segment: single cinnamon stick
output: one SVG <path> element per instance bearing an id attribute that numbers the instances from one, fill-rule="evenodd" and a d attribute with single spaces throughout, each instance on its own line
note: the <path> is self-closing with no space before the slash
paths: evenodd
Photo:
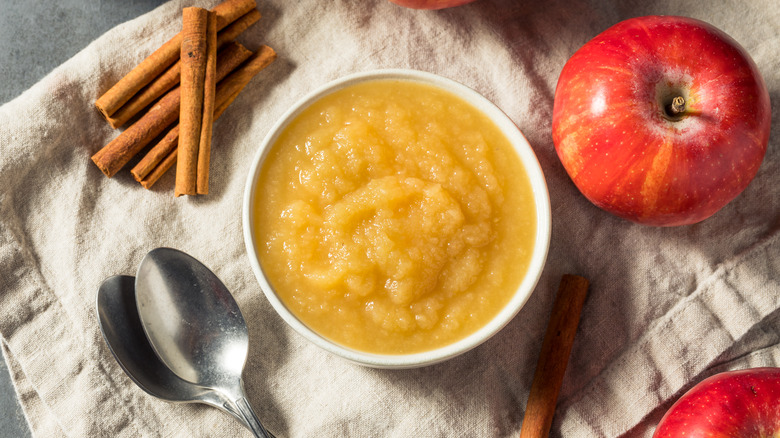
<path id="1" fill-rule="evenodd" d="M 155 100 L 180 83 L 181 61 L 177 60 L 173 65 L 137 93 L 109 117 L 104 115 L 112 128 L 116 129 L 123 125 Z M 254 9 L 245 14 L 218 33 L 216 46 L 218 50 L 227 43 L 233 40 L 244 31 L 261 18 L 261 13 Z"/>
<path id="2" fill-rule="evenodd" d="M 198 151 L 203 118 L 204 88 L 207 60 L 207 37 L 209 12 L 205 9 L 193 7 L 183 9 L 183 38 L 181 48 L 181 105 L 179 121 L 179 152 L 177 160 L 176 173 L 175 196 L 188 195 L 197 195 L 197 190 L 196 184 Z"/>
<path id="3" fill-rule="evenodd" d="M 535 372 L 521 429 L 520 438 L 537 438 L 548 437 L 560 390 L 579 321 L 581 312 L 587 293 L 589 281 L 582 277 L 568 274 L 563 276 L 554 302 L 551 316 L 543 342 L 540 355 Z"/>
<path id="4" fill-rule="evenodd" d="M 121 79 L 95 102 L 95 106 L 107 119 L 117 111 L 140 90 L 161 74 L 179 58 L 182 35 L 178 33 L 145 59 Z M 256 0 L 227 0 L 214 7 L 213 11 L 217 13 L 217 30 L 222 29 L 251 10 L 256 8 Z"/>
<path id="5" fill-rule="evenodd" d="M 179 115 L 180 99 L 180 87 L 176 87 L 165 95 L 156 103 L 141 117 L 118 136 L 92 156 L 92 160 L 106 176 L 112 177 L 151 141 L 159 135 L 169 126 L 175 122 Z M 248 58 L 253 53 L 239 44 L 234 42 L 226 45 L 224 49 L 219 52 L 217 67 L 217 81 L 221 80 Z"/>
<path id="6" fill-rule="evenodd" d="M 196 165 L 196 190 L 197 194 L 208 194 L 209 169 L 210 159 L 216 88 L 216 46 L 217 42 L 216 33 L 216 18 L 214 13 L 209 14 L 207 26 L 207 42 L 205 75 L 203 93 L 203 103 L 201 127 L 199 138 Z"/>
<path id="7" fill-rule="evenodd" d="M 240 67 L 220 82 L 217 87 L 215 101 L 214 120 L 217 120 L 253 77 L 276 59 L 276 53 L 269 46 L 263 46 Z M 147 153 L 131 171 L 136 180 L 140 182 L 142 186 L 148 189 L 169 169 L 176 160 L 179 129 L 178 124 L 168 132 L 164 138 Z"/>

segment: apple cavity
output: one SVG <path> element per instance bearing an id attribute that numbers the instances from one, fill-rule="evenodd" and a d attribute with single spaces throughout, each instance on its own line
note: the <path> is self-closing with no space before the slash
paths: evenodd
<path id="1" fill-rule="evenodd" d="M 757 173 L 766 151 L 769 137 L 771 113 L 768 91 L 760 72 L 746 51 L 728 35 L 709 24 L 691 18 L 668 16 L 647 16 L 622 21 L 590 40 L 568 60 L 561 73 L 555 93 L 552 127 L 553 141 L 562 164 L 576 186 L 595 205 L 620 217 L 646 225 L 669 226 L 692 224 L 710 217 L 742 192 Z"/>
<path id="2" fill-rule="evenodd" d="M 780 368 L 754 368 L 744 370 L 724 372 L 710 377 L 697 384 L 680 398 L 665 414 L 655 431 L 653 438 L 694 437 L 772 438 L 780 436 Z"/>

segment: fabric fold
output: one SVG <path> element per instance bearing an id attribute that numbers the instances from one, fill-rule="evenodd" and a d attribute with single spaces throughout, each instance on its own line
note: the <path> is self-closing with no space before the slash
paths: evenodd
<path id="1" fill-rule="evenodd" d="M 780 253 L 774 250 L 780 242 L 780 233 L 775 233 L 736 257 L 720 266 L 713 274 L 700 284 L 696 291 L 683 299 L 660 319 L 655 321 L 648 332 L 620 356 L 579 394 L 564 402 L 564 415 L 558 417 L 563 435 L 580 433 L 585 424 L 589 429 L 588 436 L 619 436 L 641 421 L 658 405 L 666 402 L 686 385 L 706 371 L 714 361 L 757 326 L 780 308 L 780 282 L 766 273 L 756 272 L 756 267 L 780 264 Z"/>

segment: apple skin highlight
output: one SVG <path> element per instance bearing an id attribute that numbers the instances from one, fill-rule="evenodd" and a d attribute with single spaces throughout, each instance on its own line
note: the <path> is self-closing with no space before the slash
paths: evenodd
<path id="1" fill-rule="evenodd" d="M 771 110 L 767 87 L 757 67 L 746 51 L 733 39 L 708 23 L 686 17 L 648 16 L 625 20 L 602 32 L 577 51 L 566 63 L 559 78 L 554 99 L 552 134 L 558 156 L 575 185 L 595 205 L 620 217 L 645 225 L 670 226 L 693 224 L 712 216 L 744 190 L 757 173 L 766 151 L 770 130 Z M 673 113 L 668 109 L 677 96 L 685 100 L 680 113 Z"/>

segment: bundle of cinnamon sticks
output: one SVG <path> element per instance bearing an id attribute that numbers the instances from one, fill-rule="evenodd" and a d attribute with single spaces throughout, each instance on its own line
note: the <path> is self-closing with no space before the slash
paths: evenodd
<path id="1" fill-rule="evenodd" d="M 262 46 L 254 53 L 232 40 L 261 18 L 254 0 L 227 0 L 210 10 L 192 7 L 183 9 L 183 30 L 145 59 L 96 101 L 95 105 L 113 128 L 118 128 L 135 119 L 122 133 L 92 156 L 92 160 L 106 176 L 112 177 L 155 140 L 161 137 L 131 170 L 131 174 L 147 190 L 167 171 L 176 164 L 175 196 L 208 194 L 212 124 L 233 101 L 252 78 L 277 58 L 274 50 L 267 46 Z"/>

